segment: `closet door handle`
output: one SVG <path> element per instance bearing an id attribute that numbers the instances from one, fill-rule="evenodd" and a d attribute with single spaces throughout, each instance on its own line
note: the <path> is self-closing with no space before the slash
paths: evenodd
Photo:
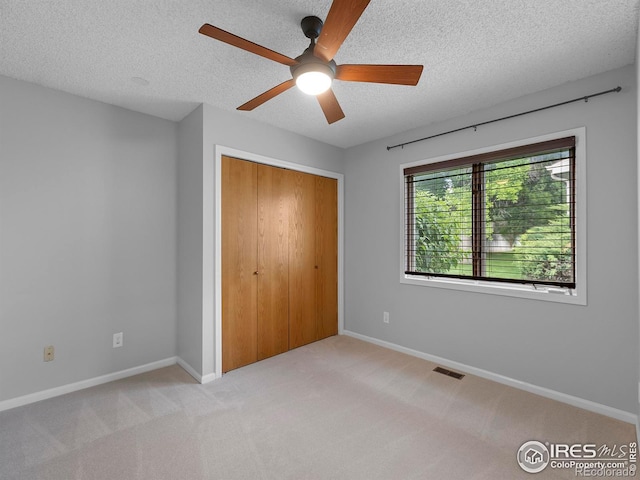
<path id="1" fill-rule="evenodd" d="M 253 275 L 257 275 L 260 273 L 258 271 L 254 271 L 253 274 Z"/>

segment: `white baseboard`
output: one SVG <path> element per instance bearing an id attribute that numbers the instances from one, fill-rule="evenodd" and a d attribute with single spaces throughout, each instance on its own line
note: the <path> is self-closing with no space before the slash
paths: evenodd
<path id="1" fill-rule="evenodd" d="M 177 364 L 196 380 L 200 383 L 201 383 L 201 376 L 191 365 L 181 358 L 177 356 Z"/>
<path id="2" fill-rule="evenodd" d="M 584 399 L 567 394 L 531 384 L 485 370 L 401 346 L 396 344 L 346 330 L 342 334 L 355 338 L 435 363 L 454 369 L 516 388 L 577 407 L 629 423 L 638 425 L 638 416 L 632 413 L 621 410 Z"/>
<path id="3" fill-rule="evenodd" d="M 0 412 L 40 401 L 106 383 L 136 375 L 176 364 L 178 357 L 170 357 L 162 360 L 131 368 L 93 378 L 45 390 L 6 400 L 0 402 Z"/>
<path id="4" fill-rule="evenodd" d="M 201 380 L 201 384 L 204 384 L 209 383 L 217 379 L 219 377 L 214 373 L 210 373 L 212 374 L 204 375 Z"/>
<path id="5" fill-rule="evenodd" d="M 190 375 L 201 384 L 205 384 L 210 382 L 216 379 L 217 377 L 215 373 L 205 375 L 201 375 L 187 362 L 181 358 L 177 356 L 177 364 L 186 371 Z"/>

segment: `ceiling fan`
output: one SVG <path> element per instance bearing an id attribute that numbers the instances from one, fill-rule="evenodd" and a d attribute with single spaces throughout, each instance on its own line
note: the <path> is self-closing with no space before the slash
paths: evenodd
<path id="1" fill-rule="evenodd" d="M 336 53 L 368 5 L 371 0 L 334 0 L 324 23 L 316 16 L 307 16 L 300 22 L 304 35 L 311 40 L 310 46 L 299 56 L 294 59 L 252 42 L 209 24 L 205 24 L 199 29 L 199 33 L 290 67 L 292 78 L 270 89 L 238 107 L 237 110 L 250 111 L 289 89 L 295 85 L 305 93 L 316 96 L 329 124 L 336 122 L 345 116 L 331 88 L 332 80 L 417 86 L 423 69 L 423 65 L 381 65 L 347 64 L 337 65 L 333 59 Z"/>

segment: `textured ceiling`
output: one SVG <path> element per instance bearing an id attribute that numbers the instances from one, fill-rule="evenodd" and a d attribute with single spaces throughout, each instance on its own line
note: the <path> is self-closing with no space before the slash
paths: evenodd
<path id="1" fill-rule="evenodd" d="M 577 79 L 633 63 L 635 58 L 638 0 L 373 0 L 335 57 L 337 63 L 392 63 L 423 64 L 425 69 L 417 87 L 334 82 L 334 90 L 347 118 L 328 126 L 317 101 L 293 88 L 253 111 L 237 113 L 337 146 L 348 147 L 448 118 Z M 309 45 L 298 24 L 306 14 L 325 18 L 331 0 L 108 0 L 0 0 L 0 74 L 176 121 L 204 102 L 229 111 L 291 76 L 287 67 L 198 34 L 199 27 L 206 22 L 294 58 Z"/>

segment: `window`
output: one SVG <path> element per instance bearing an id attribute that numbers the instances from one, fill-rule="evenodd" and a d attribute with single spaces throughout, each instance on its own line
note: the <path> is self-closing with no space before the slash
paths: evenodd
<path id="1" fill-rule="evenodd" d="M 559 138 L 430 163 L 403 167 L 405 221 L 403 271 L 406 278 L 426 278 L 454 282 L 458 280 L 513 288 L 519 286 L 529 289 L 574 295 L 577 284 L 576 175 L 576 135 Z"/>

